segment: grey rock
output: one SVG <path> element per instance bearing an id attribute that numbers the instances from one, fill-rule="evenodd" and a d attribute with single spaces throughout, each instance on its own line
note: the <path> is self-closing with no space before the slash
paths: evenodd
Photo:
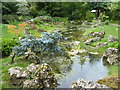
<path id="1" fill-rule="evenodd" d="M 110 42 L 119 41 L 112 36 L 113 35 L 109 35 L 108 40 L 108 42 Z"/>
<path id="2" fill-rule="evenodd" d="M 70 21 L 71 24 L 75 24 L 75 22 L 74 21 Z"/>
<path id="3" fill-rule="evenodd" d="M 92 89 L 95 88 L 93 89 L 102 88 L 109 88 L 107 86 L 103 85 L 101 85 L 92 81 L 89 80 L 79 79 L 77 81 L 72 83 L 71 88 L 80 88 L 78 89 L 87 88 Z"/>
<path id="4" fill-rule="evenodd" d="M 25 68 L 30 72 L 33 73 L 35 73 L 36 69 L 37 71 L 37 66 L 33 63 L 29 65 Z"/>
<path id="5" fill-rule="evenodd" d="M 10 75 L 10 83 L 13 85 L 21 85 L 23 82 L 29 75 L 26 71 L 25 73 L 21 67 L 13 67 L 8 70 L 8 71 Z"/>
<path id="6" fill-rule="evenodd" d="M 32 80 L 27 80 L 23 82 L 23 88 L 39 88 L 39 86 L 40 86 L 38 81 L 34 79 Z M 42 88 L 42 87 L 41 86 L 41 88 Z"/>
<path id="7" fill-rule="evenodd" d="M 102 43 L 100 42 L 98 43 L 97 43 L 96 47 L 104 47 L 108 45 L 107 42 Z"/>
<path id="8" fill-rule="evenodd" d="M 96 38 L 92 38 L 85 41 L 84 43 L 87 45 L 91 44 L 93 42 L 102 40 L 101 39 L 101 37 L 94 37 Z"/>
<path id="9" fill-rule="evenodd" d="M 109 48 L 104 52 L 103 57 L 103 59 L 106 59 L 109 64 L 114 65 L 118 65 L 119 63 L 119 54 L 118 56 L 119 52 L 118 49 L 114 48 Z"/>
<path id="10" fill-rule="evenodd" d="M 95 37 L 99 37 L 103 38 L 105 34 L 105 31 L 100 31 L 102 32 L 91 32 L 87 35 L 84 37 L 87 38 L 91 36 Z"/>
<path id="11" fill-rule="evenodd" d="M 27 68 L 27 70 L 24 70 L 20 67 L 13 67 L 9 69 L 10 79 L 11 84 L 16 85 L 23 85 L 23 88 L 55 88 L 57 84 L 57 81 L 52 70 L 52 68 L 47 64 L 45 63 L 41 65 L 30 64 Z M 30 79 L 32 80 L 29 80 Z"/>
<path id="12" fill-rule="evenodd" d="M 19 76 L 20 75 L 22 70 L 24 70 L 20 67 L 13 67 L 8 70 L 8 71 L 10 75 L 11 76 L 15 74 L 15 75 Z"/>

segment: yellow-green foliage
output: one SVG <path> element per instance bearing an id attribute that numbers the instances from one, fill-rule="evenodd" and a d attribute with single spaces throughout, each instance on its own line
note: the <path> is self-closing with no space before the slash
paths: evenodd
<path id="1" fill-rule="evenodd" d="M 115 74 L 104 78 L 97 81 L 99 84 L 102 84 L 112 88 L 118 88 L 118 74 Z"/>

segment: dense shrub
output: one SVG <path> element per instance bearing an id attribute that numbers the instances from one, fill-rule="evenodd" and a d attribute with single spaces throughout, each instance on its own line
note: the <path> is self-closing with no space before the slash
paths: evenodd
<path id="1" fill-rule="evenodd" d="M 89 22 L 90 21 L 95 17 L 95 14 L 90 12 L 89 10 L 87 13 L 86 11 L 86 18 Z"/>
<path id="2" fill-rule="evenodd" d="M 38 14 L 38 10 L 37 12 L 36 6 L 32 6 L 31 8 L 30 6 L 30 15 L 33 15 L 31 16 L 36 17 Z"/>
<path id="3" fill-rule="evenodd" d="M 18 20 L 18 16 L 16 15 L 4 15 L 2 18 L 3 23 L 10 23 Z"/>
<path id="4" fill-rule="evenodd" d="M 38 16 L 40 17 L 36 17 L 35 20 L 37 20 L 45 22 L 52 22 L 54 20 L 49 16 Z"/>
<path id="5" fill-rule="evenodd" d="M 44 22 L 36 19 L 35 19 L 33 20 L 35 24 L 42 24 Z"/>
<path id="6" fill-rule="evenodd" d="M 104 21 L 109 20 L 109 16 L 103 15 L 101 15 L 100 18 L 102 22 L 106 22 Z"/>
<path id="7" fill-rule="evenodd" d="M 8 39 L 10 40 L 6 39 L 2 41 L 2 45 L 1 49 L 2 53 L 2 57 L 4 57 L 9 56 L 12 51 L 12 48 L 17 45 L 19 44 L 17 40 L 15 39 L 10 39 L 12 40 Z"/>
<path id="8" fill-rule="evenodd" d="M 19 21 L 22 21 L 29 20 L 33 17 L 29 16 L 18 16 Z"/>
<path id="9" fill-rule="evenodd" d="M 53 17 L 53 22 L 68 22 L 68 18 L 57 17 Z"/>
<path id="10" fill-rule="evenodd" d="M 39 11 L 38 12 L 39 17 L 40 16 L 47 15 L 47 12 L 43 10 Z"/>

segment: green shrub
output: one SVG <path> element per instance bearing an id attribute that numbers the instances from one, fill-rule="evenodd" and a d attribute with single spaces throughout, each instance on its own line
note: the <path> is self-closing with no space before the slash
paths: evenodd
<path id="1" fill-rule="evenodd" d="M 12 40 L 8 39 L 6 39 L 2 41 L 2 45 L 1 50 L 2 48 L 1 52 L 2 50 L 2 57 L 4 57 L 9 56 L 12 51 L 12 48 L 17 45 L 19 44 L 16 39 L 10 39 Z"/>
<path id="2" fill-rule="evenodd" d="M 98 20 L 94 19 L 93 18 L 92 23 L 96 23 L 94 24 L 98 23 Z"/>
<path id="3" fill-rule="evenodd" d="M 100 18 L 102 22 L 104 22 L 109 19 L 109 16 L 103 15 L 101 15 Z"/>
<path id="4" fill-rule="evenodd" d="M 68 18 L 55 17 L 53 17 L 53 21 L 56 22 L 67 22 L 68 20 Z"/>
<path id="5" fill-rule="evenodd" d="M 32 17 L 28 16 L 18 16 L 19 21 L 24 21 L 26 19 L 30 20 Z"/>
<path id="6" fill-rule="evenodd" d="M 38 11 L 38 15 L 41 16 L 46 15 L 48 13 L 46 11 L 42 10 L 40 11 Z"/>
<path id="7" fill-rule="evenodd" d="M 92 20 L 95 16 L 95 14 L 90 12 L 89 10 L 86 14 L 86 17 L 87 21 L 92 21 Z"/>
<path id="8" fill-rule="evenodd" d="M 49 16 L 38 16 L 40 17 L 36 17 L 35 20 L 39 20 L 45 22 L 52 22 L 54 20 Z"/>
<path id="9" fill-rule="evenodd" d="M 118 44 L 120 44 L 116 41 L 117 42 L 109 42 L 108 45 L 109 47 L 118 48 Z"/>
<path id="10" fill-rule="evenodd" d="M 43 24 L 43 21 L 41 21 L 36 19 L 32 20 L 35 22 L 33 23 L 39 24 Z"/>
<path id="11" fill-rule="evenodd" d="M 109 25 L 109 20 L 105 20 L 104 24 L 107 25 Z"/>
<path id="12" fill-rule="evenodd" d="M 16 15 L 4 15 L 2 18 L 3 23 L 10 23 L 18 20 L 18 16 Z"/>
<path id="13" fill-rule="evenodd" d="M 30 15 L 34 16 L 34 17 L 38 16 L 39 13 L 38 12 L 36 8 L 38 7 L 35 6 L 31 6 L 30 9 Z"/>

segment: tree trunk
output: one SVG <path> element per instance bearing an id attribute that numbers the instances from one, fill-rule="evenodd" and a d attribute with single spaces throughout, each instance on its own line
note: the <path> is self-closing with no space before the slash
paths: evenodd
<path id="1" fill-rule="evenodd" d="M 97 18 L 98 18 L 100 14 L 100 10 L 98 8 L 97 13 Z"/>

